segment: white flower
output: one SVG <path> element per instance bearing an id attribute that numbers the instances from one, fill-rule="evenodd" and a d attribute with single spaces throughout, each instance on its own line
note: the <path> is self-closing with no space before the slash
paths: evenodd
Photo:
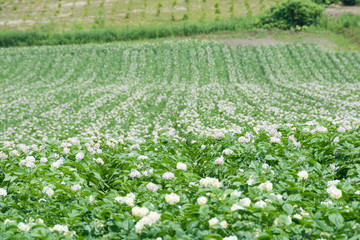
<path id="1" fill-rule="evenodd" d="M 238 169 L 239 172 L 243 173 L 244 171 L 244 169 L 240 169 L 242 168 Z"/>
<path id="2" fill-rule="evenodd" d="M 84 158 L 84 154 L 82 152 L 78 152 L 80 153 L 77 153 L 75 158 L 78 160 L 82 160 Z"/>
<path id="3" fill-rule="evenodd" d="M 177 169 L 186 171 L 187 167 L 185 163 L 178 162 L 176 166 Z"/>
<path id="4" fill-rule="evenodd" d="M 152 225 L 158 221 L 160 219 L 161 215 L 155 212 L 151 212 L 146 216 L 145 216 L 138 221 L 135 226 L 135 230 L 137 234 L 141 233 L 141 230 L 147 225 L 151 226 Z"/>
<path id="5" fill-rule="evenodd" d="M 238 142 L 241 143 L 246 143 L 250 142 L 250 139 L 248 138 L 244 138 L 246 137 L 242 136 L 238 138 Z"/>
<path id="6" fill-rule="evenodd" d="M 46 157 L 42 157 L 40 160 L 41 163 L 46 163 L 48 161 Z"/>
<path id="7" fill-rule="evenodd" d="M 25 224 L 22 222 L 21 221 L 18 225 L 18 229 L 21 231 L 26 231 L 27 233 L 30 229 L 30 226 L 26 224 Z"/>
<path id="8" fill-rule="evenodd" d="M 270 142 L 272 143 L 276 143 L 280 144 L 281 143 L 281 139 L 277 137 L 270 137 Z"/>
<path id="9" fill-rule="evenodd" d="M 67 226 L 65 225 L 61 225 L 57 224 L 50 230 L 61 232 L 67 233 L 69 231 Z"/>
<path id="10" fill-rule="evenodd" d="M 229 156 L 233 154 L 233 151 L 230 149 L 226 149 L 222 151 L 223 154 Z"/>
<path id="11" fill-rule="evenodd" d="M 331 181 L 328 181 L 327 184 L 329 186 L 336 186 L 339 182 L 340 184 L 340 180 L 335 180 Z"/>
<path id="12" fill-rule="evenodd" d="M 360 195 L 360 190 L 356 190 L 358 191 L 355 191 L 355 194 Z"/>
<path id="13" fill-rule="evenodd" d="M 267 190 L 265 191 L 271 191 L 273 188 L 273 184 L 269 181 L 264 182 L 266 183 L 261 183 L 258 187 L 259 190 L 263 191 Z"/>
<path id="14" fill-rule="evenodd" d="M 266 169 L 269 168 L 269 165 L 265 163 L 262 165 L 262 168 Z"/>
<path id="15" fill-rule="evenodd" d="M 231 208 L 231 211 L 242 210 L 244 210 L 243 206 L 242 206 L 238 204 L 233 204 Z"/>
<path id="16" fill-rule="evenodd" d="M 294 213 L 293 218 L 298 219 L 302 219 L 302 216 L 299 214 L 295 214 Z"/>
<path id="17" fill-rule="evenodd" d="M 207 178 L 202 178 L 200 181 L 200 185 L 204 186 L 205 187 L 213 186 L 218 188 L 221 187 L 221 184 L 218 179 L 214 178 L 206 177 Z"/>
<path id="18" fill-rule="evenodd" d="M 140 157 L 139 155 L 137 159 L 140 160 L 144 160 L 149 159 L 149 157 L 144 155 L 140 155 Z"/>
<path id="19" fill-rule="evenodd" d="M 334 171 L 338 169 L 340 167 L 336 167 L 334 164 L 330 164 L 329 166 L 333 171 L 334 169 Z"/>
<path id="20" fill-rule="evenodd" d="M 14 222 L 16 221 L 7 219 L 4 221 L 4 225 L 8 224 L 8 223 L 12 224 L 10 223 L 16 223 Z"/>
<path id="21" fill-rule="evenodd" d="M 42 191 L 44 193 L 48 195 L 48 196 L 52 196 L 54 194 L 54 190 L 52 188 L 48 187 L 44 187 Z"/>
<path id="22" fill-rule="evenodd" d="M 321 204 L 326 206 L 333 205 L 332 201 L 328 200 L 330 201 L 321 202 Z"/>
<path id="23" fill-rule="evenodd" d="M 209 220 L 209 226 L 211 227 L 219 223 L 219 220 L 217 218 L 213 218 Z"/>
<path id="24" fill-rule="evenodd" d="M 145 207 L 136 207 L 138 206 L 132 208 L 132 215 L 137 217 L 141 217 L 139 218 L 146 216 L 149 212 L 149 210 Z"/>
<path id="25" fill-rule="evenodd" d="M 205 197 L 199 197 L 197 200 L 198 205 L 203 205 L 207 203 L 208 199 Z"/>
<path id="26" fill-rule="evenodd" d="M 337 131 L 341 133 L 345 133 L 346 132 L 346 128 L 345 128 L 341 126 L 338 128 L 337 127 Z"/>
<path id="27" fill-rule="evenodd" d="M 203 150 L 207 147 L 205 145 L 201 145 L 201 149 Z"/>
<path id="28" fill-rule="evenodd" d="M 91 204 L 94 200 L 94 198 L 91 194 L 89 197 L 89 201 Z"/>
<path id="29" fill-rule="evenodd" d="M 230 195 L 231 196 L 238 197 L 242 196 L 240 195 L 243 193 L 236 190 L 234 190 Z"/>
<path id="30" fill-rule="evenodd" d="M 247 182 L 248 185 L 251 186 L 254 184 L 255 184 L 255 180 L 251 177 L 250 177 Z"/>
<path id="31" fill-rule="evenodd" d="M 64 154 L 68 154 L 70 151 L 70 149 L 68 148 L 64 148 L 63 150 Z"/>
<path id="32" fill-rule="evenodd" d="M 327 189 L 327 193 L 329 193 L 330 197 L 337 199 L 341 198 L 342 196 L 342 191 L 336 188 L 337 187 L 333 185 L 331 186 Z"/>
<path id="33" fill-rule="evenodd" d="M 235 236 L 231 236 L 223 238 L 223 240 L 237 240 L 239 239 Z"/>
<path id="34" fill-rule="evenodd" d="M 36 221 L 37 224 L 43 224 L 44 222 L 44 220 L 40 218 L 39 217 Z"/>
<path id="35" fill-rule="evenodd" d="M 180 196 L 176 195 L 178 194 L 172 193 L 170 194 L 166 194 L 165 197 L 165 201 L 171 205 L 173 205 L 180 202 Z"/>
<path id="36" fill-rule="evenodd" d="M 17 150 L 13 150 L 9 152 L 9 155 L 12 156 L 20 156 L 19 152 Z M 3 153 L 3 152 L 2 151 L 2 153 Z M 0 152 L 0 154 L 1 154 L 1 153 Z"/>
<path id="37" fill-rule="evenodd" d="M 139 171 L 135 170 L 133 171 L 128 175 L 132 178 L 136 178 L 134 177 L 140 178 L 141 177 L 141 173 Z"/>
<path id="38" fill-rule="evenodd" d="M 146 185 L 147 189 L 153 192 L 156 192 L 158 190 L 158 186 L 151 182 Z"/>
<path id="39" fill-rule="evenodd" d="M 240 205 L 245 207 L 249 207 L 251 203 L 251 200 L 248 198 L 243 198 L 245 199 L 241 199 L 239 203 L 240 203 Z"/>
<path id="40" fill-rule="evenodd" d="M 283 225 L 289 225 L 293 222 L 292 221 L 290 216 L 287 216 L 287 218 L 284 223 L 283 220 L 281 220 L 278 218 L 275 219 L 273 224 L 276 226 Z"/>
<path id="41" fill-rule="evenodd" d="M 220 222 L 220 226 L 223 228 L 227 228 L 228 227 L 228 223 L 224 220 L 225 221 Z"/>
<path id="42" fill-rule="evenodd" d="M 170 179 L 174 178 L 176 176 L 171 172 L 165 172 L 162 176 L 162 178 L 167 180 Z"/>
<path id="43" fill-rule="evenodd" d="M 333 140 L 334 144 L 335 143 L 339 142 L 339 137 L 335 137 Z"/>
<path id="44" fill-rule="evenodd" d="M 73 191 L 80 191 L 81 190 L 81 186 L 78 184 L 76 184 L 72 186 L 71 189 Z"/>
<path id="45" fill-rule="evenodd" d="M 7 196 L 7 192 L 4 188 L 0 188 L 0 196 Z"/>
<path id="46" fill-rule="evenodd" d="M 308 175 L 307 171 L 300 171 L 297 175 L 300 177 L 298 179 L 299 181 L 304 179 L 305 181 L 308 177 Z"/>
<path id="47" fill-rule="evenodd" d="M 98 164 L 103 165 L 104 165 L 104 161 L 100 158 L 98 158 L 95 160 Z"/>
<path id="48" fill-rule="evenodd" d="M 222 155 L 221 157 L 217 158 L 214 163 L 216 164 L 214 165 L 223 165 L 224 163 L 224 159 Z"/>
<path id="49" fill-rule="evenodd" d="M 267 205 L 266 202 L 265 202 L 261 200 L 255 203 L 255 205 L 256 207 L 263 208 Z"/>

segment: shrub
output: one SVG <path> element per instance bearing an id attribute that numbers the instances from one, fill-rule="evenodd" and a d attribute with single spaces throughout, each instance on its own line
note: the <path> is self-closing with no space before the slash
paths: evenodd
<path id="1" fill-rule="evenodd" d="M 278 4 L 274 6 L 260 19 L 260 23 L 263 27 L 268 28 L 276 28 L 289 29 L 298 26 L 309 26 L 313 24 L 316 19 L 322 15 L 322 10 L 323 10 L 321 6 L 309 0 L 288 0 L 288 1 Z"/>
<path id="2" fill-rule="evenodd" d="M 343 5 L 347 6 L 351 6 L 356 5 L 356 0 L 342 0 Z"/>

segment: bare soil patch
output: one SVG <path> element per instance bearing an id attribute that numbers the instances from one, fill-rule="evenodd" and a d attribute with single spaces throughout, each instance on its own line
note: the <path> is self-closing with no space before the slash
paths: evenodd
<path id="1" fill-rule="evenodd" d="M 325 13 L 328 15 L 336 18 L 341 15 L 345 13 L 350 13 L 358 15 L 360 15 L 360 6 L 345 6 L 338 4 L 334 4 L 325 9 Z"/>

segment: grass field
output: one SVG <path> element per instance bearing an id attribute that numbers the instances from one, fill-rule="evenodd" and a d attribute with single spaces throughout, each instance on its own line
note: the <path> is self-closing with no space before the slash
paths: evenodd
<path id="1" fill-rule="evenodd" d="M 0 49 L 1 129 L 0 140 L 0 239 L 212 239 L 356 239 L 359 233 L 360 176 L 360 124 L 359 99 L 360 53 L 327 52 L 313 44 L 298 44 L 231 47 L 223 43 L 203 40 L 187 40 L 150 43 L 75 45 L 51 47 L 32 47 Z"/>
<path id="2" fill-rule="evenodd" d="M 118 27 L 148 25 L 168 24 L 172 22 L 187 22 L 210 21 L 257 14 L 269 8 L 274 3 L 282 1 L 280 0 L 227 0 L 223 1 L 213 0 L 125 0 L 91 0 L 86 1 L 74 0 L 62 0 L 58 1 L 38 0 L 7 1 L 3 0 L 0 3 L 0 30 L 27 29 L 36 29 L 43 28 L 56 31 L 86 29 L 94 27 Z"/>

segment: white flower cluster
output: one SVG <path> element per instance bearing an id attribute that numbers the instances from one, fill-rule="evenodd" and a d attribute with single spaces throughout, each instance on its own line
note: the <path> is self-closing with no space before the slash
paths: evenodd
<path id="1" fill-rule="evenodd" d="M 260 208 L 264 208 L 267 204 L 267 203 L 261 200 L 259 202 L 258 200 L 255 204 L 256 207 Z"/>
<path id="2" fill-rule="evenodd" d="M 146 185 L 147 189 L 153 192 L 156 192 L 158 190 L 158 186 L 155 184 L 151 182 Z"/>
<path id="3" fill-rule="evenodd" d="M 238 142 L 241 143 L 249 143 L 250 142 L 250 138 L 247 138 L 243 136 L 242 136 L 238 138 Z"/>
<path id="4" fill-rule="evenodd" d="M 223 238 L 223 240 L 237 240 L 239 239 L 235 236 L 231 236 Z"/>
<path id="5" fill-rule="evenodd" d="M 8 157 L 9 156 L 2 151 L 0 151 L 0 159 L 7 159 Z"/>
<path id="6" fill-rule="evenodd" d="M 65 225 L 56 224 L 53 228 L 50 229 L 53 231 L 55 231 L 67 233 L 69 230 L 67 226 Z"/>
<path id="7" fill-rule="evenodd" d="M 297 175 L 299 176 L 298 180 L 300 181 L 301 180 L 307 180 L 308 176 L 309 176 L 307 172 L 308 171 L 300 171 Z"/>
<path id="8" fill-rule="evenodd" d="M 80 152 L 78 153 L 77 153 L 75 158 L 77 159 L 75 160 L 82 160 L 84 157 L 84 153 Z"/>
<path id="9" fill-rule="evenodd" d="M 235 190 L 232 192 L 231 192 L 230 196 L 233 197 L 240 197 L 242 193 L 242 192 Z"/>
<path id="10" fill-rule="evenodd" d="M 136 223 L 135 228 L 136 233 L 140 234 L 142 230 L 146 225 L 151 226 L 157 222 L 161 217 L 161 214 L 160 214 L 156 212 L 151 211 L 149 214 L 143 217 Z"/>
<path id="11" fill-rule="evenodd" d="M 23 165 L 24 165 L 29 168 L 34 168 L 35 166 L 35 158 L 32 156 L 27 156 L 25 160 L 21 160 L 19 164 L 20 166 Z"/>
<path id="12" fill-rule="evenodd" d="M 145 207 L 141 207 L 135 206 L 137 207 L 133 207 L 132 210 L 132 215 L 138 217 L 143 217 L 145 216 L 149 213 L 149 209 Z"/>
<path id="13" fill-rule="evenodd" d="M 7 196 L 7 192 L 4 188 L 0 188 L 0 196 Z"/>
<path id="14" fill-rule="evenodd" d="M 207 178 L 202 178 L 200 181 L 200 185 L 201 185 L 205 187 L 214 186 L 212 187 L 217 187 L 217 188 L 221 187 L 221 184 L 218 179 L 214 178 L 206 177 Z"/>
<path id="15" fill-rule="evenodd" d="M 233 151 L 230 149 L 224 149 L 222 152 L 223 154 L 229 156 L 233 154 Z"/>
<path id="16" fill-rule="evenodd" d="M 17 227 L 18 227 L 19 230 L 22 231 L 28 232 L 31 228 L 29 225 L 22 222 L 20 222 Z"/>
<path id="17" fill-rule="evenodd" d="M 187 165 L 183 163 L 179 162 L 177 164 L 177 169 L 186 171 L 187 169 Z"/>
<path id="18" fill-rule="evenodd" d="M 137 159 L 140 160 L 145 160 L 149 159 L 149 157 L 144 155 L 139 155 Z"/>
<path id="19" fill-rule="evenodd" d="M 134 206 L 135 194 L 131 193 L 128 194 L 124 197 L 118 196 L 115 198 L 115 202 L 116 201 L 120 203 L 125 203 L 129 206 L 133 207 Z"/>
<path id="20" fill-rule="evenodd" d="M 101 165 L 104 165 L 104 161 L 100 158 L 98 158 L 94 160 L 96 161 L 96 162 Z"/>
<path id="21" fill-rule="evenodd" d="M 54 190 L 48 186 L 44 187 L 42 191 L 43 193 L 49 195 L 47 196 L 52 196 L 54 194 Z"/>
<path id="22" fill-rule="evenodd" d="M 327 184 L 329 186 L 336 186 L 339 182 L 340 184 L 340 180 L 335 180 L 331 181 L 328 181 Z"/>
<path id="23" fill-rule="evenodd" d="M 285 219 L 284 221 L 284 219 L 276 218 L 273 223 L 275 226 L 288 225 L 289 225 L 293 222 L 292 221 L 290 216 L 287 216 Z"/>
<path id="24" fill-rule="evenodd" d="M 224 163 L 224 157 L 222 156 L 218 158 L 217 158 L 214 163 L 216 165 L 223 165 Z"/>
<path id="25" fill-rule="evenodd" d="M 231 206 L 231 211 L 242 210 L 244 210 L 244 207 L 249 207 L 251 204 L 251 200 L 248 198 L 244 198 L 240 200 L 239 203 L 233 204 L 232 208 Z"/>
<path id="26" fill-rule="evenodd" d="M 180 196 L 174 193 L 170 193 L 172 194 L 166 194 L 165 197 L 165 201 L 171 205 L 173 205 L 180 202 Z"/>
<path id="27" fill-rule="evenodd" d="M 271 137 L 270 137 L 269 141 L 270 139 L 270 143 L 276 143 L 280 144 L 281 143 L 281 139 L 277 137 L 273 137 L 275 136 Z"/>
<path id="28" fill-rule="evenodd" d="M 288 140 L 293 143 L 296 147 L 300 148 L 301 147 L 301 143 L 299 142 L 297 142 L 296 137 L 295 139 L 294 135 L 290 135 L 292 136 L 289 136 Z"/>
<path id="29" fill-rule="evenodd" d="M 327 193 L 329 193 L 330 197 L 334 199 L 338 199 L 342 197 L 342 191 L 340 189 L 336 188 L 336 186 L 335 185 L 332 185 L 327 189 Z"/>
<path id="30" fill-rule="evenodd" d="M 75 192 L 76 191 L 80 191 L 81 190 L 81 186 L 78 184 L 76 184 L 72 186 L 71 189 L 71 190 Z"/>
<path id="31" fill-rule="evenodd" d="M 132 171 L 129 175 L 133 180 L 136 176 L 136 178 L 140 178 L 142 176 L 146 176 L 144 177 L 148 176 L 153 173 L 153 169 L 151 169 L 147 171 L 147 170 L 141 172 L 141 173 L 137 170 L 132 170 Z"/>
<path id="32" fill-rule="evenodd" d="M 198 205 L 203 205 L 207 203 L 208 199 L 205 197 L 199 197 L 197 200 Z"/>
<path id="33" fill-rule="evenodd" d="M 162 176 L 162 178 L 167 180 L 170 179 L 174 178 L 175 177 L 174 173 L 170 172 L 165 172 Z"/>
<path id="34" fill-rule="evenodd" d="M 64 160 L 65 159 L 61 158 L 55 162 L 54 161 L 51 165 L 51 167 L 59 168 L 64 162 Z"/>
<path id="35" fill-rule="evenodd" d="M 273 184 L 269 181 L 264 182 L 266 183 L 261 183 L 258 187 L 259 190 L 264 191 L 271 191 L 273 188 Z"/>

